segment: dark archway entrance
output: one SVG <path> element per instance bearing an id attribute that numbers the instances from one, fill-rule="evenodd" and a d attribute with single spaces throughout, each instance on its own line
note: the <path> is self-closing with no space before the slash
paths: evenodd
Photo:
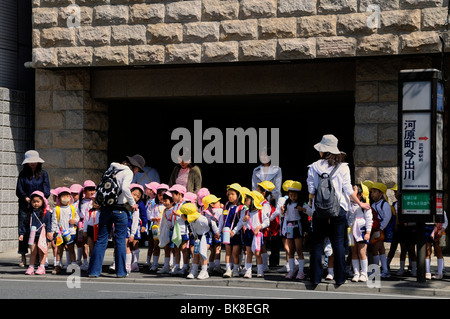
<path id="1" fill-rule="evenodd" d="M 299 180 L 303 185 L 305 200 L 307 195 L 306 182 L 307 165 L 316 160 L 319 156 L 312 146 L 325 134 L 331 133 L 338 137 L 340 149 L 348 154 L 348 162 L 353 163 L 352 154 L 354 147 L 354 92 L 343 92 L 339 93 L 297 94 L 241 96 L 149 99 L 143 100 L 117 100 L 109 102 L 109 130 L 108 161 L 120 161 L 124 155 L 142 154 L 150 166 L 155 168 L 159 172 L 161 181 L 167 183 L 174 165 L 171 159 L 171 150 L 178 141 L 171 140 L 172 131 L 179 127 L 187 128 L 194 135 L 194 120 L 202 120 L 203 131 L 210 127 L 218 127 L 225 137 L 225 128 L 269 128 L 279 128 L 279 156 L 284 180 L 289 179 Z M 260 163 L 248 163 L 249 158 L 247 153 L 245 164 L 237 164 L 199 163 L 203 176 L 203 186 L 209 188 L 211 192 L 224 199 L 226 187 L 229 183 L 237 182 L 244 186 L 251 188 L 251 179 L 253 170 Z M 204 148 L 210 141 L 203 141 Z"/>

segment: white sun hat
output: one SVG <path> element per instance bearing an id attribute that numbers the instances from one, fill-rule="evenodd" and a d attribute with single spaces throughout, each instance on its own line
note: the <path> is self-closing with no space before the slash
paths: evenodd
<path id="1" fill-rule="evenodd" d="M 34 150 L 30 150 L 25 153 L 25 158 L 21 165 L 23 165 L 27 163 L 44 163 L 45 161 L 41 158 L 40 157 L 38 152 Z"/>
<path id="2" fill-rule="evenodd" d="M 333 154 L 341 154 L 341 153 L 337 146 L 338 142 L 338 140 L 335 136 L 331 134 L 328 134 L 323 136 L 321 142 L 318 143 L 314 145 L 314 147 L 317 151 L 326 153 L 327 152 Z"/>

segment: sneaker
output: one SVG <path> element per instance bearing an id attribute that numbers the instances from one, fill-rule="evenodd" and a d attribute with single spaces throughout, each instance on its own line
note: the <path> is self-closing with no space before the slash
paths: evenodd
<path id="1" fill-rule="evenodd" d="M 360 275 L 357 273 L 355 273 L 354 276 L 353 276 L 351 281 L 353 282 L 357 282 L 360 281 Z"/>
<path id="2" fill-rule="evenodd" d="M 139 267 L 137 263 L 133 263 L 131 266 L 131 272 L 139 272 Z"/>
<path id="3" fill-rule="evenodd" d="M 35 273 L 37 275 L 45 275 L 46 273 L 45 266 L 39 266 Z"/>
<path id="4" fill-rule="evenodd" d="M 233 273 L 231 269 L 227 269 L 225 273 L 223 274 L 223 278 L 231 278 L 233 274 Z M 239 274 L 238 275 L 239 277 Z"/>
<path id="5" fill-rule="evenodd" d="M 209 275 L 207 271 L 202 270 L 197 277 L 197 279 L 201 280 L 209 278 Z"/>
<path id="6" fill-rule="evenodd" d="M 158 268 L 158 265 L 156 264 L 152 264 L 152 265 L 149 271 L 152 272 L 157 272 Z"/>
<path id="7" fill-rule="evenodd" d="M 157 274 L 169 274 L 170 272 L 170 268 L 165 266 L 166 267 L 164 267 L 158 271 L 157 270 Z"/>
<path id="8" fill-rule="evenodd" d="M 367 274 L 365 273 L 361 273 L 359 277 L 359 282 L 367 282 L 368 278 Z"/>
<path id="9" fill-rule="evenodd" d="M 198 271 L 193 272 L 192 270 L 187 276 L 186 278 L 189 279 L 193 279 L 197 278 L 198 274 Z"/>
<path id="10" fill-rule="evenodd" d="M 289 271 L 287 266 L 285 264 L 284 266 L 277 270 L 277 272 L 282 273 L 288 273 Z"/>
<path id="11" fill-rule="evenodd" d="M 232 272 L 232 277 L 236 278 L 240 276 L 239 271 L 238 269 L 233 269 Z"/>
<path id="12" fill-rule="evenodd" d="M 440 280 L 443 279 L 443 274 L 436 274 L 432 276 L 432 279 L 436 280 Z"/>
<path id="13" fill-rule="evenodd" d="M 252 278 L 252 269 L 250 268 L 248 269 L 247 269 L 244 275 L 244 278 Z"/>
<path id="14" fill-rule="evenodd" d="M 382 271 L 381 274 L 381 278 L 390 278 L 391 275 L 390 274 L 388 271 Z"/>
<path id="15" fill-rule="evenodd" d="M 326 278 L 324 279 L 329 280 L 333 280 L 334 278 L 335 277 L 331 274 L 327 274 Z"/>
<path id="16" fill-rule="evenodd" d="M 60 265 L 59 265 L 55 266 L 55 267 L 52 272 L 53 275 L 58 275 L 60 274 L 62 269 Z"/>
<path id="17" fill-rule="evenodd" d="M 427 280 L 431 280 L 432 278 L 431 273 L 426 273 L 425 277 Z"/>
<path id="18" fill-rule="evenodd" d="M 298 272 L 296 278 L 298 280 L 303 280 L 305 278 L 305 274 L 302 272 Z"/>
<path id="19" fill-rule="evenodd" d="M 25 273 L 27 275 L 34 275 L 35 273 L 34 267 L 32 267 L 30 266 Z"/>
<path id="20" fill-rule="evenodd" d="M 293 279 L 295 275 L 295 271 L 291 271 L 287 273 L 285 277 L 287 279 Z"/>
<path id="21" fill-rule="evenodd" d="M 264 272 L 260 272 L 262 273 L 257 273 L 257 278 L 264 278 Z"/>

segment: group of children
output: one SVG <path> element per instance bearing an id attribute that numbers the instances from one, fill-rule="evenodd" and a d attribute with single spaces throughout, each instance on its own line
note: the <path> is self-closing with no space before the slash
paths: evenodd
<path id="1" fill-rule="evenodd" d="M 276 200 L 272 195 L 275 185 L 269 181 L 259 182 L 255 191 L 234 183 L 226 187 L 226 203 L 203 187 L 195 194 L 187 191 L 185 187 L 179 184 L 171 186 L 154 182 L 145 185 L 131 184 L 130 190 L 140 209 L 133 213 L 128 212 L 128 225 L 126 265 L 128 272 L 139 271 L 140 237 L 146 237 L 148 245 L 146 265 L 150 272 L 182 276 L 188 279 L 207 279 L 210 272 L 220 273 L 224 278 L 237 277 L 252 278 L 253 256 L 256 260 L 256 276 L 261 279 L 267 270 L 269 257 L 267 247 L 269 239 L 280 238 L 286 252 L 286 263 L 280 272 L 286 272 L 286 279 L 304 279 L 304 241 L 313 229 L 311 202 L 301 204 L 301 182 L 288 180 L 281 185 L 286 194 Z M 51 209 L 47 200 L 41 192 L 34 192 L 30 197 L 30 207 L 28 217 L 20 227 L 19 240 L 28 240 L 31 251 L 30 262 L 26 274 L 45 274 L 48 263 L 48 250 L 52 250 L 54 258 L 52 274 L 59 274 L 65 265 L 79 265 L 83 271 L 87 271 L 90 257 L 97 237 L 100 210 L 95 201 L 96 184 L 88 179 L 83 185 L 75 184 L 69 187 L 60 187 L 51 191 L 55 205 Z M 381 262 L 382 277 L 390 277 L 389 265 L 397 248 L 397 242 L 401 244 L 400 267 L 398 274 L 403 274 L 407 252 L 409 254 L 413 275 L 415 270 L 414 242 L 411 233 L 414 227 L 397 222 L 396 202 L 391 207 L 386 196 L 387 187 L 383 184 L 366 181 L 354 187 L 354 192 L 360 200 L 371 204 L 371 210 L 364 211 L 354 203 L 347 215 L 348 227 L 349 263 L 353 271 L 352 281 L 368 281 L 368 260 L 377 265 Z M 444 270 L 442 252 L 439 243 L 447 226 L 447 218 L 445 224 L 430 225 L 427 248 L 427 278 L 431 278 L 430 264 L 431 248 L 434 247 L 438 260 L 438 273 L 432 278 L 441 279 Z M 327 279 L 333 279 L 333 251 L 328 248 L 328 272 Z M 164 250 L 163 266 L 159 268 L 160 250 Z M 385 241 L 391 242 L 391 251 L 386 255 Z M 225 259 L 221 260 L 221 249 L 225 250 Z M 221 267 L 221 262 L 225 262 L 225 271 Z M 35 269 L 37 256 L 39 267 Z M 66 262 L 62 259 L 66 251 Z M 109 267 L 114 271 L 114 263 Z"/>

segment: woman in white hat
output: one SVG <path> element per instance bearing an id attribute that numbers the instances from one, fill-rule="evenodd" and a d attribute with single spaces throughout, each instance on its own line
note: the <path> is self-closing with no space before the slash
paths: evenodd
<path id="1" fill-rule="evenodd" d="M 332 245 L 334 257 L 334 271 L 336 284 L 339 285 L 345 283 L 345 252 L 344 239 L 346 227 L 346 213 L 350 208 L 350 197 L 357 204 L 364 209 L 370 209 L 370 205 L 360 201 L 353 192 L 353 188 L 348 163 L 343 162 L 345 154 L 338 149 L 338 139 L 333 135 L 329 134 L 323 136 L 321 141 L 313 146 L 320 153 L 320 159 L 309 166 L 307 181 L 308 189 L 314 210 L 312 224 L 312 237 L 311 258 L 310 262 L 311 266 L 311 281 L 314 285 L 320 283 L 323 269 L 321 260 L 325 238 L 329 237 Z M 327 218 L 321 218 L 315 208 L 314 199 L 321 177 L 321 176 L 332 175 L 330 179 L 340 206 L 337 214 Z"/>
<path id="2" fill-rule="evenodd" d="M 42 169 L 42 164 L 45 161 L 40 157 L 38 152 L 34 150 L 30 150 L 25 153 L 25 158 L 22 163 L 23 167 L 18 177 L 16 189 L 16 195 L 18 198 L 19 209 L 18 216 L 18 223 L 19 229 L 25 219 L 27 210 L 30 204 L 30 195 L 35 191 L 41 191 L 47 199 L 50 195 L 50 187 L 49 178 L 47 172 Z M 18 252 L 21 256 L 21 261 L 19 266 L 24 267 L 26 263 L 26 258 L 25 256 L 28 251 L 28 239 L 19 242 Z"/>

